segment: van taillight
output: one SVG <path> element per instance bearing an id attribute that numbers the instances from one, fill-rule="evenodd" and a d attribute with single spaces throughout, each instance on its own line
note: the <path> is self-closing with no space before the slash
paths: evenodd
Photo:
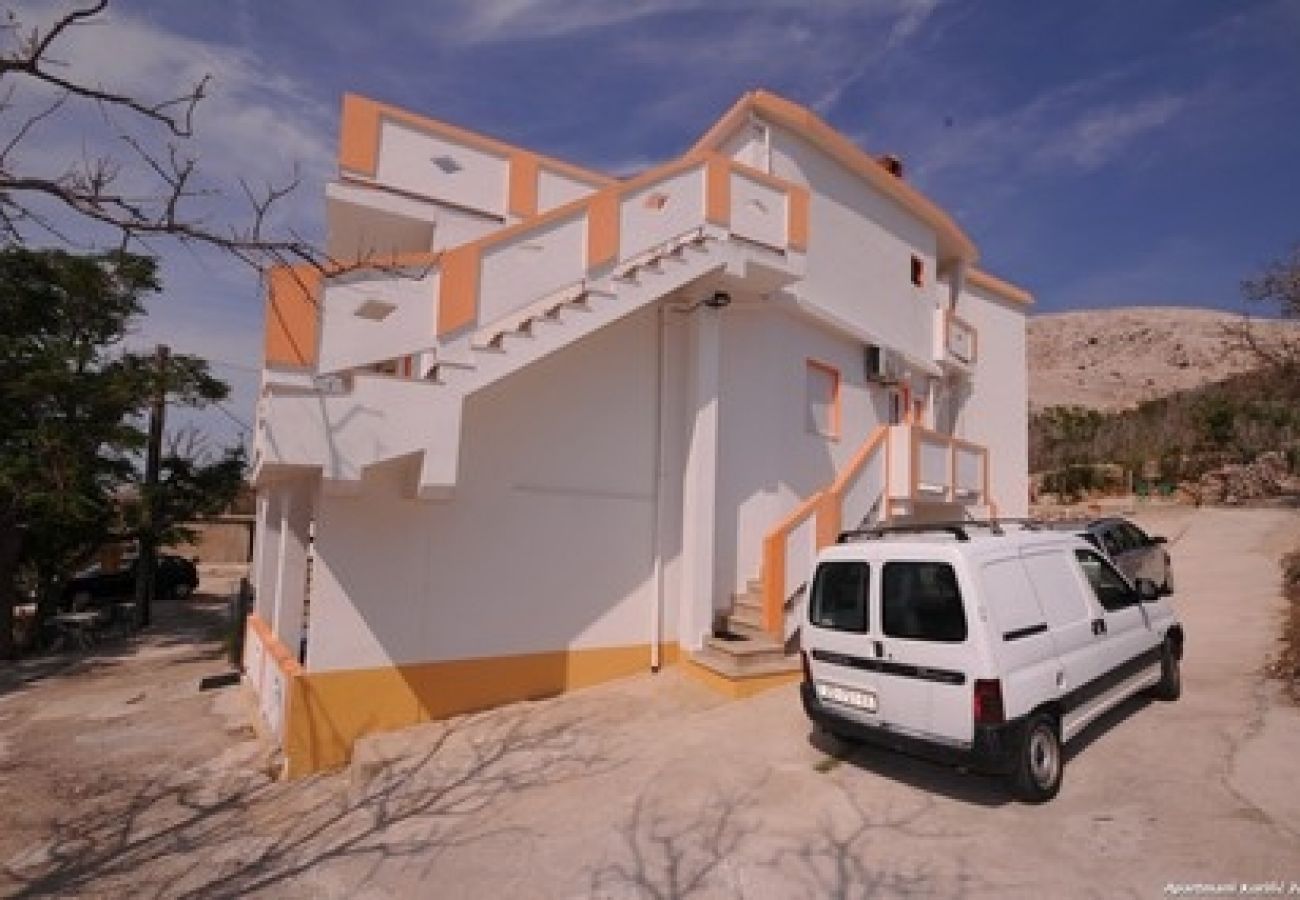
<path id="1" fill-rule="evenodd" d="M 974 681 L 973 700 L 973 717 L 976 725 L 991 725 L 1004 724 L 1005 718 L 1000 681 L 995 679 L 989 680 L 982 679 Z"/>
<path id="2" fill-rule="evenodd" d="M 807 683 L 812 683 L 812 677 L 809 656 L 807 651 L 801 651 L 801 659 L 803 679 Z"/>

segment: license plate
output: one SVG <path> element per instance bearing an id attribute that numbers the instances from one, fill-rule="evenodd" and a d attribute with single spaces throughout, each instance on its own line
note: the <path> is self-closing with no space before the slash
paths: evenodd
<path id="1" fill-rule="evenodd" d="M 877 711 L 877 695 L 872 691 L 843 687 L 838 685 L 822 682 L 816 684 L 816 692 L 819 699 L 829 701 L 872 713 Z"/>

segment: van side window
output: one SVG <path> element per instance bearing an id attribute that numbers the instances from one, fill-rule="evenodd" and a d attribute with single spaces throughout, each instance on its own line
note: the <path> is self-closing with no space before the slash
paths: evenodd
<path id="1" fill-rule="evenodd" d="M 883 632 L 887 636 L 916 640 L 955 643 L 963 642 L 967 636 L 967 625 L 960 592 L 954 570 L 949 564 L 940 562 L 900 562 L 888 562 L 883 566 L 881 608 Z"/>
<path id="2" fill-rule="evenodd" d="M 1068 552 L 1052 550 L 1025 555 L 1023 561 L 1036 595 L 1043 608 L 1049 628 L 1056 629 L 1086 622 L 1090 616 L 1084 588 L 1080 585 Z"/>
<path id="3" fill-rule="evenodd" d="M 1096 553 L 1085 550 L 1074 550 L 1075 554 L 1099 603 L 1108 611 L 1114 611 L 1137 604 L 1138 596 L 1121 575 Z"/>
<path id="4" fill-rule="evenodd" d="M 862 633 L 868 630 L 869 567 L 867 563 L 852 561 L 828 561 L 818 566 L 813 585 L 810 608 L 810 620 L 814 626 L 835 630 Z"/>

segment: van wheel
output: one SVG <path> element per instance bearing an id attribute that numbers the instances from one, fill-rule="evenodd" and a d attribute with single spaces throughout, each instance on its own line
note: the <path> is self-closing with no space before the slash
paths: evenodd
<path id="1" fill-rule="evenodd" d="M 1055 797 L 1059 791 L 1063 774 L 1064 759 L 1057 720 L 1048 713 L 1038 713 L 1031 717 L 1026 727 L 1012 777 L 1013 788 L 1017 797 L 1027 802 L 1042 803 Z"/>
<path id="2" fill-rule="evenodd" d="M 1161 700 L 1168 701 L 1177 701 L 1181 695 L 1181 669 L 1180 662 L 1170 641 L 1166 640 L 1162 647 L 1161 662 L 1161 676 L 1160 680 L 1153 689 L 1154 696 Z"/>

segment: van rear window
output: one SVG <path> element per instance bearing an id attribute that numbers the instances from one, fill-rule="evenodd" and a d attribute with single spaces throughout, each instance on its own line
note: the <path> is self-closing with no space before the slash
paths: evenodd
<path id="1" fill-rule="evenodd" d="M 869 567 L 867 563 L 854 561 L 827 561 L 818 566 L 814 581 L 810 605 L 810 622 L 817 627 L 848 632 L 865 633 L 868 629 Z"/>
<path id="2" fill-rule="evenodd" d="M 900 562 L 888 562 L 883 567 L 881 609 L 883 631 L 886 636 L 932 642 L 959 643 L 967 638 L 967 624 L 955 573 L 951 565 L 941 562 Z"/>

